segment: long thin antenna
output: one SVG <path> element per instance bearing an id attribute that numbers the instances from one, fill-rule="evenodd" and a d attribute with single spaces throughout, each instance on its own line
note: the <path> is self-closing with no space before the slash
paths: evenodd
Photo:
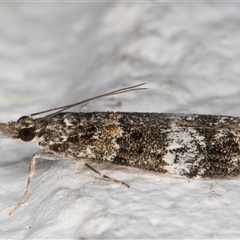
<path id="1" fill-rule="evenodd" d="M 52 116 L 68 109 L 81 104 L 88 102 L 92 100 L 98 99 L 103 97 L 115 95 L 132 91 L 145 90 L 148 88 L 138 88 L 141 86 L 146 84 L 147 83 L 143 83 L 129 87 L 124 88 L 116 90 L 100 95 L 82 101 L 72 104 L 59 107 L 50 109 L 48 110 L 43 111 L 31 114 L 30 116 L 34 116 L 45 113 L 54 111 L 58 110 L 60 110 L 56 112 L 49 115 L 47 116 Z"/>

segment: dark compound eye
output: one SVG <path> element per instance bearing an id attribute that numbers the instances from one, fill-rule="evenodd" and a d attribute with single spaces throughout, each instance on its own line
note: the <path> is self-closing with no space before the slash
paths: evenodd
<path id="1" fill-rule="evenodd" d="M 32 127 L 28 128 L 24 128 L 19 131 L 19 137 L 22 141 L 26 141 L 27 142 L 32 140 L 35 136 L 35 129 Z"/>

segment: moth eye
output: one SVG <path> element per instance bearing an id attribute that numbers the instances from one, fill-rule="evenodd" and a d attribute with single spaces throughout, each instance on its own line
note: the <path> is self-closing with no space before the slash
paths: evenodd
<path id="1" fill-rule="evenodd" d="M 19 137 L 22 141 L 26 141 L 27 142 L 32 140 L 35 136 L 35 129 L 32 127 L 28 128 L 24 128 L 19 131 Z"/>

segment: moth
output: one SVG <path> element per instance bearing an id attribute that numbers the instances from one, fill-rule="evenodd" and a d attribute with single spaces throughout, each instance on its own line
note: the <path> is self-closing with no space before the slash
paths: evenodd
<path id="1" fill-rule="evenodd" d="M 26 189 L 20 201 L 10 213 L 10 215 L 16 212 L 24 201 L 29 191 L 32 177 L 35 170 L 35 159 L 40 158 L 52 160 L 73 159 L 77 164 L 81 163 L 105 179 L 129 187 L 126 183 L 112 178 L 101 173 L 89 165 L 90 161 L 104 162 L 138 168 L 179 177 L 212 179 L 213 178 L 225 178 L 238 176 L 240 172 L 240 117 L 213 115 L 134 112 L 64 112 L 68 109 L 83 103 L 96 99 L 126 92 L 147 89 L 142 87 L 144 83 L 116 90 L 72 104 L 55 108 L 21 117 L 16 121 L 5 123 L 0 123 L 0 131 L 7 137 L 24 141 L 34 141 L 44 151 L 33 155 L 30 163 L 28 180 Z M 42 117 L 34 118 L 35 116 L 49 112 L 54 112 Z"/>

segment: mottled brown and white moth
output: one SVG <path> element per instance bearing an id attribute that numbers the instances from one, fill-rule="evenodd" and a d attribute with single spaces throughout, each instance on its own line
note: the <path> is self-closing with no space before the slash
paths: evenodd
<path id="1" fill-rule="evenodd" d="M 240 117 L 209 115 L 158 113 L 118 112 L 91 112 L 87 113 L 69 112 L 62 112 L 67 109 L 85 102 L 102 97 L 132 91 L 146 89 L 140 88 L 143 84 L 117 90 L 73 104 L 40 112 L 19 118 L 17 122 L 0 123 L 0 131 L 8 137 L 25 141 L 34 141 L 45 151 L 41 153 L 35 153 L 32 157 L 29 169 L 29 175 L 26 189 L 20 201 L 10 214 L 14 213 L 21 205 L 25 199 L 30 187 L 31 179 L 35 169 L 35 158 L 43 158 L 53 160 L 70 158 L 78 163 L 82 163 L 96 173 L 109 180 L 130 187 L 125 183 L 111 178 L 102 174 L 87 163 L 92 160 L 134 167 L 161 173 L 167 173 L 173 176 L 192 178 L 222 178 L 238 176 L 240 172 Z M 34 119 L 33 116 L 46 113 L 51 111 L 56 111 L 44 117 Z"/>

